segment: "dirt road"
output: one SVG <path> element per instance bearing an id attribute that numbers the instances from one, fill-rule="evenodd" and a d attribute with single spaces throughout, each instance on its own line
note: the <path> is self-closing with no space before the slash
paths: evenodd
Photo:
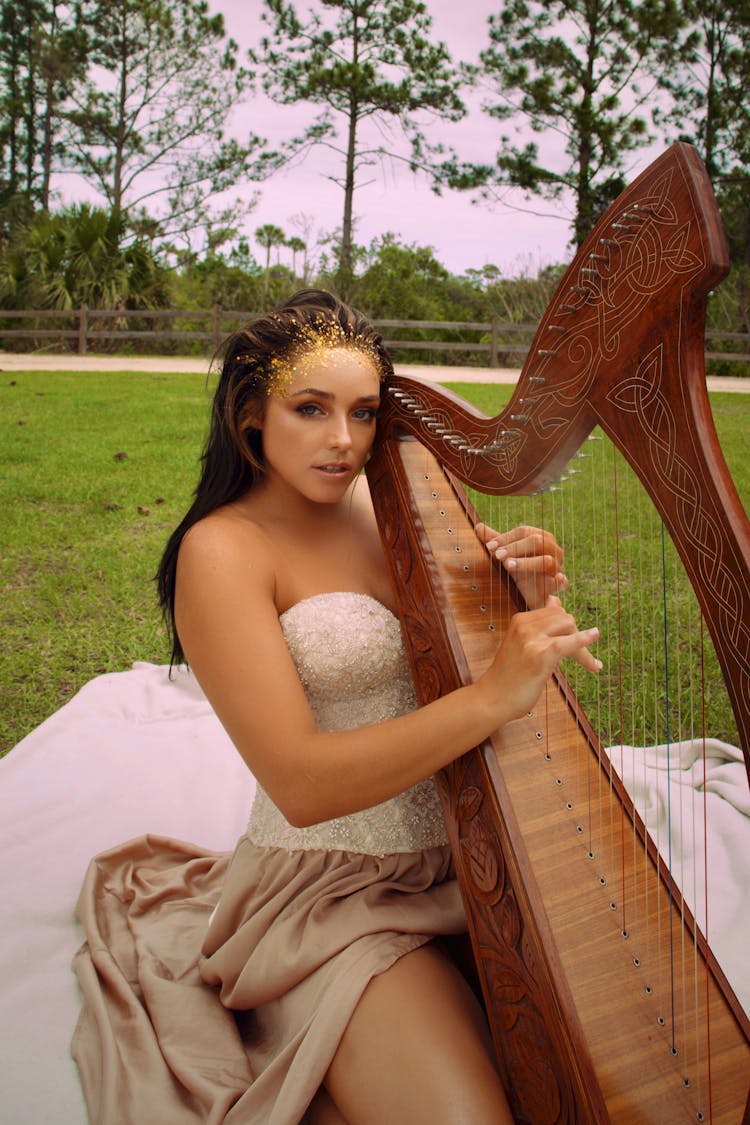
<path id="1" fill-rule="evenodd" d="M 149 371 L 157 373 L 207 372 L 209 360 L 184 357 L 135 357 L 22 354 L 1 352 L 0 357 L 0 372 L 35 371 Z M 477 368 L 407 364 L 395 364 L 396 373 L 419 377 L 435 382 L 494 383 L 515 384 L 520 371 L 512 369 Z M 723 377 L 708 377 L 708 390 L 750 393 L 750 379 Z"/>

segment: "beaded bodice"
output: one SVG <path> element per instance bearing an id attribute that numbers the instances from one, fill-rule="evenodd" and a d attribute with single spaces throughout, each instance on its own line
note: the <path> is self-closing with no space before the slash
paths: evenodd
<path id="1" fill-rule="evenodd" d="M 345 592 L 316 595 L 296 604 L 280 616 L 281 627 L 320 730 L 339 731 L 381 722 L 415 709 L 417 703 L 398 621 L 384 605 L 367 595 Z M 291 826 L 263 790 L 258 787 L 246 834 L 254 845 L 292 849 L 336 849 L 371 854 L 413 851 L 448 843 L 441 808 L 432 777 L 375 807 L 302 829 Z"/>

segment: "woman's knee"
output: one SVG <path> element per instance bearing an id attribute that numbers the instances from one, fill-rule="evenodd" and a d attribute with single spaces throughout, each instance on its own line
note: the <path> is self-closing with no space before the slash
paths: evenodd
<path id="1" fill-rule="evenodd" d="M 512 1121 L 496 1070 L 484 1018 L 477 1000 L 456 967 L 432 944 L 404 956 L 390 970 L 371 981 L 353 1015 L 325 1082 L 339 1110 L 352 1125 L 379 1125 L 384 1121 L 409 1121 L 411 1125 L 496 1125 Z"/>

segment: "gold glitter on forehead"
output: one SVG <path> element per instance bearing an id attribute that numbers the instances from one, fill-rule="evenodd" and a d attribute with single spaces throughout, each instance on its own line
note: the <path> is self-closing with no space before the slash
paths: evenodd
<path id="1" fill-rule="evenodd" d="M 382 364 L 375 348 L 369 341 L 351 337 L 336 323 L 323 321 L 310 325 L 302 325 L 295 329 L 296 339 L 285 355 L 272 358 L 268 365 L 267 393 L 284 396 L 291 382 L 299 376 L 304 376 L 312 369 L 328 363 L 332 352 L 337 351 L 369 364 L 380 382 L 383 376 Z"/>

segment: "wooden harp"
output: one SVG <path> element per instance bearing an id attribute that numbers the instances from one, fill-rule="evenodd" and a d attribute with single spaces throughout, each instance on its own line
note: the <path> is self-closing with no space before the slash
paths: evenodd
<path id="1" fill-rule="evenodd" d="M 692 147 L 677 143 L 642 173 L 603 216 L 566 272 L 539 326 L 510 404 L 491 419 L 449 392 L 408 377 L 391 380 L 379 418 L 378 437 L 367 471 L 420 701 L 426 703 L 481 673 L 520 602 L 511 582 L 488 558 L 470 529 L 476 516 L 463 486 L 491 495 L 528 494 L 550 486 L 595 428 L 604 433 L 640 481 L 682 560 L 721 667 L 750 775 L 750 527 L 720 451 L 706 394 L 703 347 L 707 294 L 728 272 L 726 241 L 705 170 Z M 562 1122 L 719 1122 L 734 1125 L 749 1121 L 750 1040 L 747 1016 L 717 964 L 700 911 L 693 913 L 625 787 L 569 683 L 559 674 L 536 710 L 453 764 L 437 778 L 467 912 L 472 948 L 503 1078 L 516 1120 L 534 1125 Z"/>

